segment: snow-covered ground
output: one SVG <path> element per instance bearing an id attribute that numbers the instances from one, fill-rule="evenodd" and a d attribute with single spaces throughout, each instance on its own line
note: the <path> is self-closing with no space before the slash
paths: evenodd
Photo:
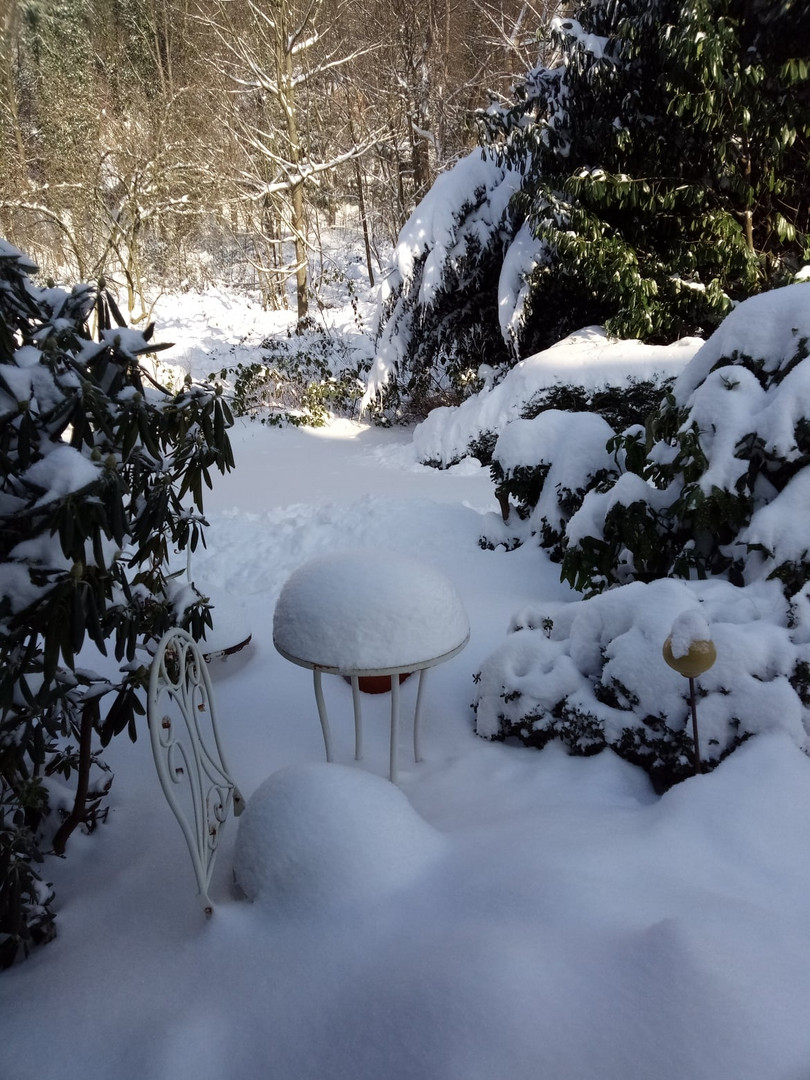
<path id="1" fill-rule="evenodd" d="M 268 843 L 299 866 L 298 876 L 254 904 L 230 896 L 237 823 L 226 830 L 211 890 L 217 909 L 207 922 L 200 910 L 182 836 L 159 789 L 144 724 L 136 745 L 121 737 L 105 754 L 115 773 L 109 821 L 91 836 L 73 835 L 67 859 L 45 865 L 58 897 L 58 939 L 0 977 L 0 1077 L 7 1080 L 668 1080 L 806 1080 L 810 1075 L 810 842 L 810 761 L 785 735 L 763 735 L 749 741 L 709 775 L 693 777 L 658 798 L 643 773 L 607 752 L 591 759 L 571 758 L 553 744 L 541 753 L 478 739 L 471 725 L 472 676 L 503 640 L 513 612 L 531 602 L 565 601 L 571 596 L 539 547 L 484 551 L 477 541 L 499 514 L 488 472 L 468 460 L 442 473 L 419 465 L 410 433 L 339 421 L 319 431 L 238 424 L 232 433 L 237 467 L 208 497 L 208 549 L 194 556 L 193 574 L 223 605 L 237 603 L 254 634 L 250 646 L 211 671 L 231 766 L 248 797 L 277 769 L 275 829 Z M 409 756 L 409 724 L 403 723 L 399 791 L 382 780 L 388 768 L 388 702 L 385 696 L 364 699 L 366 760 L 354 764 L 350 688 L 340 679 L 326 679 L 338 766 L 327 774 L 306 766 L 323 760 L 323 747 L 309 672 L 282 659 L 271 643 L 274 602 L 288 576 L 311 557 L 349 548 L 402 553 L 431 562 L 455 584 L 470 618 L 468 648 L 428 674 L 423 718 L 425 762 L 415 766 Z M 174 313 L 192 366 L 200 364 L 201 333 L 179 299 Z M 251 315 L 231 301 L 239 334 L 252 329 Z M 412 712 L 416 688 L 412 679 L 402 685 L 404 716 Z"/>

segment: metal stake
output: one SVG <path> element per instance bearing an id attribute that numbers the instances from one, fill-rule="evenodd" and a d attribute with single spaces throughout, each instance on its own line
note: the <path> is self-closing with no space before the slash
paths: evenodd
<path id="1" fill-rule="evenodd" d="M 700 755 L 696 706 L 696 690 L 694 677 L 690 677 L 689 680 L 693 735 L 694 751 L 694 766 L 696 775 L 702 773 L 702 767 Z"/>

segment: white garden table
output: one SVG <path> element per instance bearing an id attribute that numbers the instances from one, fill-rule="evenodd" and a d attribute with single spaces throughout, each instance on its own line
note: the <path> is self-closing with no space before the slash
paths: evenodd
<path id="1" fill-rule="evenodd" d="M 402 555 L 369 551 L 349 551 L 314 559 L 297 570 L 283 587 L 275 610 L 273 638 L 277 651 L 293 663 L 312 670 L 316 702 L 323 735 L 327 761 L 333 761 L 331 735 L 322 684 L 323 672 L 347 677 L 351 680 L 355 726 L 355 760 L 363 760 L 362 714 L 359 681 L 363 677 L 388 676 L 391 682 L 391 720 L 389 774 L 392 783 L 397 781 L 397 751 L 400 714 L 400 673 L 420 672 L 413 726 L 414 760 L 420 762 L 419 724 L 426 670 L 456 656 L 469 641 L 469 620 L 453 583 L 432 566 Z"/>

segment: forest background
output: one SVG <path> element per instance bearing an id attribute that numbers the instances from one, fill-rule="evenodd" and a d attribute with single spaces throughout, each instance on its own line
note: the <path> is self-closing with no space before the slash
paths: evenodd
<path id="1" fill-rule="evenodd" d="M 12 0 L 0 22 L 0 233 L 31 255 L 48 275 L 84 280 L 104 278 L 115 286 L 133 324 L 146 319 L 159 288 L 204 287 L 212 282 L 258 285 L 266 307 L 287 305 L 287 281 L 295 277 L 298 318 L 307 316 L 313 264 L 317 270 L 318 235 L 348 199 L 360 209 L 370 281 L 382 262 L 377 243 L 393 242 L 416 202 L 428 191 L 437 174 L 477 144 L 475 109 L 493 100 L 507 101 L 514 77 L 538 61 L 537 31 L 558 5 L 539 0 L 396 0 L 382 5 L 375 0 Z"/>

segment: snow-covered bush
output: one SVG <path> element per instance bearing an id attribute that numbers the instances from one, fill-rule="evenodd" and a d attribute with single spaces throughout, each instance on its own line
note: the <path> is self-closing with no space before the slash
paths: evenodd
<path id="1" fill-rule="evenodd" d="M 668 346 L 649 345 L 636 340 L 609 340 L 603 328 L 593 326 L 579 330 L 553 346 L 514 365 L 497 384 L 488 374 L 483 389 L 456 407 L 438 407 L 415 429 L 413 441 L 419 461 L 445 469 L 471 454 L 488 466 L 497 438 L 514 419 L 530 419 L 549 409 L 599 412 L 617 430 L 638 422 L 659 402 L 669 381 L 679 374 L 703 342 L 697 338 L 684 338 Z"/>
<path id="2" fill-rule="evenodd" d="M 785 727 L 803 748 L 810 717 L 810 358 L 810 284 L 800 283 L 751 298 L 738 306 L 686 366 L 647 425 L 615 434 L 600 416 L 548 412 L 531 421 L 512 421 L 494 444 L 493 461 L 508 481 L 531 480 L 522 510 L 540 542 L 562 557 L 563 578 L 592 596 L 557 613 L 532 613 L 515 624 L 524 627 L 483 668 L 476 707 L 478 732 L 493 738 L 515 735 L 533 746 L 559 736 L 574 752 L 589 753 L 607 746 L 646 767 L 665 785 L 690 770 L 684 688 L 659 659 L 673 619 L 690 605 L 703 607 L 718 648 L 719 663 L 701 678 L 701 726 L 709 729 L 709 764 L 717 762 L 745 736 L 775 725 Z"/>
<path id="3" fill-rule="evenodd" d="M 36 268 L 18 251 L 0 240 L 0 606 L 0 965 L 10 963 L 31 944 L 50 936 L 52 917 L 47 892 L 32 866 L 45 842 L 60 854 L 73 828 L 95 826 L 109 779 L 96 789 L 90 776 L 101 746 L 125 730 L 134 740 L 148 672 L 148 643 L 180 621 L 199 637 L 211 620 L 206 600 L 192 587 L 173 581 L 168 564 L 171 551 L 196 546 L 203 536 L 202 491 L 212 465 L 223 471 L 233 465 L 227 432 L 231 416 L 220 397 L 190 382 L 177 395 L 164 390 L 141 368 L 139 357 L 162 349 L 151 341 L 152 326 L 141 332 L 126 328 L 109 293 L 81 284 L 70 290 L 36 287 L 28 276 Z M 43 837 L 51 778 L 76 776 L 75 793 L 47 841 Z M 88 331 L 91 317 L 97 322 L 98 341 Z"/>
<path id="4" fill-rule="evenodd" d="M 693 773 L 688 681 L 663 663 L 662 648 L 676 617 L 687 611 L 699 611 L 709 624 L 717 652 L 717 663 L 699 679 L 700 740 L 704 768 L 712 768 L 748 736 L 773 729 L 785 730 L 803 750 L 810 750 L 810 606 L 803 596 L 800 622 L 775 581 L 740 588 L 722 580 L 685 582 L 669 579 L 645 583 L 635 582 L 583 601 L 527 609 L 514 617 L 509 638 L 482 665 L 475 703 L 477 733 L 491 739 L 514 737 L 529 746 L 540 747 L 558 738 L 572 754 L 589 755 L 608 747 L 647 771 L 660 791 Z"/>
<path id="5" fill-rule="evenodd" d="M 35 866 L 44 860 L 35 833 L 27 821 L 32 809 L 10 786 L 0 771 L 0 969 L 10 966 L 20 952 L 27 953 L 33 945 L 45 943 L 53 938 L 55 914 L 51 906 L 54 896 L 50 886 L 43 881 Z"/>
<path id="6" fill-rule="evenodd" d="M 549 24 L 545 62 L 516 83 L 512 104 L 495 103 L 479 115 L 484 149 L 441 177 L 402 231 L 380 318 L 377 364 L 369 390 L 372 395 L 390 379 L 389 396 L 424 394 L 434 381 L 474 374 L 480 362 L 498 370 L 588 324 L 605 325 L 611 334 L 661 343 L 713 330 L 738 300 L 787 282 L 810 256 L 810 189 L 806 167 L 810 129 L 810 99 L 805 92 L 809 71 L 789 5 L 774 5 L 769 15 L 728 0 L 619 0 L 609 3 L 586 0 Z"/>
<path id="7" fill-rule="evenodd" d="M 491 472 L 496 485 L 496 494 L 507 518 L 510 505 L 515 504 L 519 517 L 528 521 L 533 532 L 539 534 L 542 543 L 559 561 L 565 525 L 580 507 L 586 492 L 618 475 L 619 463 L 607 449 L 614 432 L 605 419 L 597 413 L 549 409 L 532 418 L 514 420 L 498 438 L 493 449 Z M 577 437 L 570 441 L 568 437 L 573 429 Z"/>
<path id="8" fill-rule="evenodd" d="M 624 451 L 626 471 L 613 482 L 595 486 L 567 525 L 562 573 L 578 590 L 593 591 L 629 580 L 651 580 L 658 577 L 725 575 L 738 584 L 775 576 L 781 579 L 789 596 L 810 579 L 810 519 L 804 511 L 810 449 L 810 284 L 800 283 L 747 300 L 730 315 L 680 375 L 658 411 L 649 421 L 649 441 L 638 431 L 627 431 L 615 444 Z"/>
<path id="9" fill-rule="evenodd" d="M 387 277 L 382 286 L 375 361 L 370 372 L 364 408 L 380 397 L 385 407 L 395 413 L 403 401 L 426 408 L 447 388 L 463 393 L 477 388 L 477 369 L 484 363 L 492 368 L 505 367 L 514 359 L 502 335 L 499 320 L 499 283 L 506 249 L 518 228 L 509 204 L 524 179 L 521 171 L 498 162 L 493 152 L 477 149 L 440 176 L 401 230 Z"/>
<path id="10" fill-rule="evenodd" d="M 223 368 L 208 378 L 227 395 L 233 413 L 272 426 L 284 424 L 322 426 L 331 415 L 354 416 L 364 389 L 364 377 L 370 362 L 341 335 L 332 334 L 309 318 L 297 326 L 295 334 L 264 339 L 262 343 L 262 357 L 260 361 Z"/>

